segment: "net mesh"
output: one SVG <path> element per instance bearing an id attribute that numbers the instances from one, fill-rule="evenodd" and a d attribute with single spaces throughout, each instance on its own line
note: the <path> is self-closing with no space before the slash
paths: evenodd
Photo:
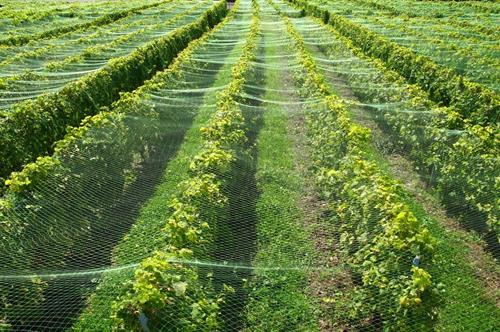
<path id="1" fill-rule="evenodd" d="M 452 144 L 468 135 L 467 128 L 448 128 L 440 123 L 443 109 L 426 99 L 418 89 L 363 55 L 330 28 L 281 0 L 239 0 L 226 20 L 184 52 L 172 66 L 132 94 L 125 94 L 106 114 L 85 120 L 92 125 L 55 154 L 57 162 L 43 179 L 31 184 L 29 190 L 7 193 L 0 205 L 0 331 L 114 330 L 161 331 L 264 331 L 497 330 L 500 326 L 498 287 L 498 237 L 488 223 L 486 214 L 470 207 L 478 202 L 485 204 L 497 201 L 498 156 L 476 157 L 484 172 L 470 173 L 483 181 L 483 195 L 475 198 L 445 197 L 436 192 L 440 180 L 420 158 L 439 136 L 443 157 L 453 154 Z M 51 61 L 79 54 L 86 48 L 78 44 L 79 32 L 59 39 L 38 59 L 15 57 L 0 66 L 2 74 L 28 67 L 49 81 L 46 87 L 37 79 L 29 81 L 15 80 L 27 98 L 63 86 L 62 73 L 79 78 L 82 67 L 93 71 L 107 61 L 194 19 L 210 5 L 207 0 L 144 11 L 91 33 L 91 44 L 104 46 L 97 59 L 91 57 L 72 62 L 50 77 L 45 68 Z M 343 135 L 335 136 L 330 101 L 311 87 L 310 70 L 316 71 L 348 107 L 350 121 L 372 130 L 367 157 L 383 175 L 381 179 L 352 171 L 341 184 L 335 182 L 329 170 L 348 171 L 351 167 L 343 152 L 328 147 L 344 145 Z M 432 254 L 420 253 L 417 241 L 363 258 L 372 237 L 380 241 L 381 227 L 387 217 L 383 204 L 399 199 L 395 215 L 411 210 L 418 222 L 404 227 L 425 227 L 434 239 Z M 222 144 L 215 143 L 210 128 L 223 128 Z M 446 192 L 464 193 L 464 183 L 450 183 Z M 425 276 L 414 278 L 420 267 L 432 275 L 432 287 L 426 284 Z M 372 195 L 387 194 L 386 202 L 369 206 Z M 315 64 L 307 70 L 302 59 L 305 51 Z M 119 45 L 118 38 L 138 32 L 135 37 Z M 179 14 L 183 17 L 170 25 L 162 23 Z M 415 298 L 424 303 L 412 306 L 403 302 Z M 48 41 L 40 41 L 40 45 L 22 49 L 27 54 Z M 321 130 L 331 138 L 316 137 Z M 488 216 L 498 217 L 495 206 Z M 299 47 L 297 35 L 303 40 L 304 49 Z M 417 293 L 406 294 L 405 286 Z"/>
<path id="2" fill-rule="evenodd" d="M 22 7 L 17 0 L 11 1 L 7 0 L 2 2 L 0 24 L 0 30 L 2 33 L 2 39 L 13 36 L 34 34 L 64 27 L 71 27 L 72 25 L 86 23 L 102 17 L 107 14 L 122 10 L 134 8 L 144 5 L 144 1 L 132 1 L 122 2 L 117 5 L 117 1 L 70 1 L 63 3 L 60 1 L 36 1 L 22 2 Z"/>
<path id="3" fill-rule="evenodd" d="M 495 27 L 499 25 L 498 14 L 471 10 L 471 8 L 447 5 L 443 6 L 435 1 L 430 2 L 406 1 L 394 1 L 389 4 L 382 1 L 352 1 L 342 0 L 333 2 L 319 0 L 314 2 L 323 5 L 334 13 L 348 17 L 352 20 L 378 33 L 399 44 L 410 48 L 419 54 L 430 57 L 437 63 L 456 70 L 460 74 L 474 81 L 479 82 L 497 91 L 499 78 L 498 63 L 498 36 L 494 29 L 490 32 L 490 27 Z"/>
<path id="4" fill-rule="evenodd" d="M 116 58 L 127 55 L 137 48 L 147 44 L 157 38 L 167 35 L 175 29 L 193 22 L 212 5 L 212 1 L 200 1 L 166 2 L 158 6 L 146 9 L 107 25 L 101 26 L 89 34 L 88 29 L 83 29 L 68 33 L 56 39 L 34 41 L 23 46 L 9 47 L 2 51 L 3 60 L 0 64 L 1 75 L 0 96 L 0 108 L 7 109 L 17 102 L 28 99 L 32 99 L 48 91 L 58 91 L 67 84 L 76 80 L 105 66 L 110 59 Z"/>

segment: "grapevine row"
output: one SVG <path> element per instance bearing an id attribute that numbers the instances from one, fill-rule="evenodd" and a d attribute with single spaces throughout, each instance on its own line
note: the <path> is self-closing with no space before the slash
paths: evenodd
<path id="1" fill-rule="evenodd" d="M 451 106 L 465 119 L 475 124 L 484 125 L 496 120 L 499 115 L 499 107 L 500 101 L 498 95 L 488 88 L 480 84 L 471 82 L 451 70 L 438 65 L 428 58 L 418 55 L 408 48 L 400 46 L 373 32 L 343 17 L 330 13 L 329 11 L 303 0 L 286 0 L 304 9 L 308 15 L 320 18 L 334 27 L 338 32 L 352 40 L 354 44 L 363 50 L 367 55 L 381 59 L 391 69 L 395 70 L 410 82 L 420 85 L 424 91 L 428 91 L 430 99 L 444 106 Z"/>
<path id="2" fill-rule="evenodd" d="M 328 48 L 334 55 L 346 51 L 348 57 L 353 55 L 365 61 L 369 67 L 380 73 L 378 77 L 370 77 L 368 81 L 384 82 L 398 88 L 408 100 L 403 104 L 412 112 L 390 111 L 376 115 L 376 120 L 393 135 L 395 143 L 414 161 L 421 173 L 431 185 L 436 188 L 444 204 L 450 212 L 458 216 L 465 222 L 470 218 L 474 218 L 478 225 L 486 225 L 496 239 L 500 236 L 499 210 L 495 194 L 500 188 L 497 180 L 498 174 L 498 162 L 495 156 L 499 154 L 498 125 L 494 123 L 483 125 L 478 125 L 463 119 L 454 107 L 440 107 L 429 100 L 427 93 L 417 85 L 408 84 L 398 71 L 386 68 L 387 64 L 379 59 L 370 58 L 357 44 L 343 36 L 331 26 L 323 23 L 318 18 L 317 23 L 324 26 L 340 43 Z M 367 78 L 356 74 L 356 70 L 344 75 L 352 82 L 353 90 L 360 99 L 370 102 L 374 100 L 400 101 L 394 94 L 394 90 L 382 90 L 375 84 L 366 84 Z"/>
<path id="3" fill-rule="evenodd" d="M 306 114 L 313 151 L 313 162 L 318 186 L 329 201 L 339 235 L 341 250 L 346 253 L 348 263 L 354 274 L 360 274 L 361 284 L 355 287 L 348 296 L 350 300 L 362 302 L 364 308 L 370 308 L 367 313 L 363 308 L 355 313 L 357 321 L 362 321 L 371 315 L 379 315 L 383 322 L 395 330 L 413 325 L 413 320 L 418 314 L 419 308 L 426 307 L 425 300 L 433 286 L 430 274 L 423 267 L 416 264 L 412 266 L 412 259 L 417 256 L 426 264 L 431 261 L 434 240 L 423 223 L 414 216 L 405 202 L 401 189 L 394 180 L 387 177 L 368 156 L 370 131 L 351 122 L 345 105 L 340 98 L 332 94 L 323 77 L 319 72 L 313 59 L 306 49 L 302 38 L 289 19 L 285 17 L 289 33 L 294 41 L 294 49 L 299 50 L 299 61 L 304 69 L 295 75 L 303 87 L 301 92 L 307 97 L 324 99 L 325 106 L 310 110 Z"/>
<path id="4" fill-rule="evenodd" d="M 219 328 L 222 324 L 219 309 L 224 294 L 216 294 L 210 285 L 204 285 L 198 276 L 198 269 L 181 262 L 192 260 L 210 248 L 214 230 L 218 228 L 217 224 L 227 212 L 228 197 L 223 194 L 221 189 L 229 178 L 225 175 L 230 170 L 238 152 L 245 140 L 245 134 L 243 130 L 243 115 L 237 104 L 246 80 L 251 70 L 251 61 L 255 58 L 256 43 L 259 33 L 258 6 L 254 2 L 254 13 L 251 27 L 244 46 L 242 55 L 232 69 L 230 84 L 217 95 L 217 108 L 206 126 L 200 129 L 202 137 L 202 147 L 192 159 L 189 168 L 189 177 L 179 184 L 179 192 L 172 197 L 168 205 L 172 212 L 165 224 L 163 230 L 166 241 L 160 250 L 142 261 L 134 274 L 134 279 L 123 286 L 128 289 L 112 306 L 112 317 L 117 330 L 141 329 L 139 314 L 148 318 L 148 327 L 157 330 L 168 328 L 207 331 Z M 193 306 L 197 307 L 197 315 L 193 316 L 191 312 Z M 233 9 L 238 9 L 238 1 Z"/>
<path id="5" fill-rule="evenodd" d="M 71 31 L 108 24 L 141 10 L 160 5 L 162 2 L 149 4 L 134 8 L 123 11 L 120 11 L 106 14 L 99 18 L 92 21 L 69 26 L 65 26 L 42 32 L 37 34 L 21 35 L 12 36 L 7 38 L 0 39 L 0 45 L 22 45 L 37 39 L 52 38 Z"/>
<path id="6" fill-rule="evenodd" d="M 174 261 L 187 259 L 173 257 L 172 253 L 164 254 L 168 249 L 167 229 L 178 235 L 171 241 L 178 241 L 187 237 L 186 233 L 175 233 L 175 224 L 168 226 L 165 220 L 174 221 L 187 215 L 171 215 L 175 208 L 182 208 L 178 204 L 165 209 L 169 202 L 183 197 L 184 186 L 193 183 L 199 184 L 207 179 L 193 180 L 193 171 L 189 170 L 190 161 L 195 160 L 193 149 L 201 152 L 195 154 L 200 157 L 204 154 L 197 146 L 203 144 L 202 149 L 206 151 L 207 138 L 198 129 L 201 124 L 205 125 L 208 117 L 215 121 L 216 114 L 207 110 L 198 115 L 184 139 L 183 146 L 174 159 L 170 161 L 165 171 L 168 175 L 150 200 L 143 208 L 132 230 L 115 249 L 113 262 L 120 265 L 136 261 L 137 256 L 132 254 L 137 246 L 145 241 L 152 242 L 147 248 L 146 257 L 141 247 L 142 266 L 138 269 L 143 272 L 151 268 L 151 262 L 155 262 L 155 270 L 168 279 L 174 275 L 184 278 L 181 282 L 189 282 L 184 296 L 179 295 L 175 300 L 178 305 L 165 312 L 163 318 L 150 320 L 149 327 L 156 326 L 167 328 L 167 322 L 188 329 L 187 306 L 199 302 L 193 302 L 193 295 L 210 296 L 213 309 L 206 307 L 207 302 L 200 302 L 200 308 L 214 319 L 203 321 L 207 329 L 221 324 L 219 295 L 215 294 L 210 286 L 201 286 L 197 269 L 184 267 L 186 263 L 179 264 Z M 128 324 L 139 324 L 134 313 L 127 312 L 126 308 L 118 309 L 127 299 L 126 292 L 131 286 L 133 275 L 128 273 L 117 275 L 109 272 L 104 278 L 96 292 L 91 298 L 89 305 L 75 326 L 75 330 L 102 329 L 110 329 L 111 325 Z M 154 79 L 128 98 L 122 98 L 116 105 L 116 110 L 129 109 L 133 112 L 137 107 L 139 99 L 149 98 L 150 92 L 154 95 L 161 94 L 162 88 L 168 89 L 177 88 L 175 82 L 184 80 L 183 68 L 189 68 L 198 66 L 197 62 L 190 57 L 205 53 L 204 46 L 215 35 L 221 36 L 226 33 L 225 29 L 238 13 L 241 2 L 237 1 L 228 16 L 213 30 L 189 45 L 179 56 L 169 69 L 156 75 Z M 199 254 L 204 251 L 218 226 L 211 222 L 209 230 L 202 227 L 189 235 L 188 239 L 202 235 L 206 241 L 196 248 L 195 253 Z M 168 319 L 170 314 L 178 316 L 182 322 Z M 200 223 L 193 219 L 189 227 L 194 231 L 194 227 Z M 111 305 L 118 296 L 122 296 L 123 302 Z M 219 210 L 217 223 L 221 223 L 223 211 Z M 192 320 L 193 326 L 199 326 L 203 322 Z M 214 98 L 212 91 L 205 101 Z M 179 253 L 191 255 L 187 249 Z M 154 250 L 163 250 L 163 253 L 154 254 Z M 199 217 L 209 217 L 208 212 Z M 112 308 L 115 314 L 111 320 Z M 215 153 L 212 157 L 223 156 Z M 161 297 L 167 299 L 165 292 Z M 217 174 L 218 179 L 224 174 Z M 237 53 L 242 51 L 238 46 Z M 157 262 L 162 259 L 167 262 Z M 188 226 L 181 221 L 181 225 Z M 165 324 L 161 325 L 162 320 Z"/>
<path id="7" fill-rule="evenodd" d="M 128 55 L 120 58 L 110 60 L 107 66 L 86 76 L 75 82 L 68 84 L 56 93 L 39 96 L 36 100 L 31 100 L 14 105 L 12 110 L 0 112 L 0 148 L 1 162 L 0 177 L 5 177 L 12 171 L 17 170 L 24 164 L 33 160 L 37 157 L 51 152 L 53 143 L 64 136 L 67 126 L 77 126 L 83 118 L 98 112 L 100 107 L 108 105 L 119 96 L 121 91 L 129 91 L 138 86 L 154 72 L 164 67 L 192 40 L 198 38 L 206 31 L 214 26 L 226 13 L 225 5 L 222 1 L 216 3 L 194 22 L 180 28 L 139 48 Z"/>
<path id="8" fill-rule="evenodd" d="M 49 52 L 61 49 L 65 50 L 72 46 L 79 50 L 79 44 L 85 45 L 99 43 L 99 38 L 104 38 L 107 34 L 119 32 L 123 31 L 132 27 L 139 27 L 143 24 L 147 24 L 151 19 L 148 15 L 146 18 L 140 17 L 145 11 L 141 11 L 134 15 L 130 15 L 117 20 L 110 24 L 97 27 L 89 34 L 86 28 L 75 30 L 50 40 L 34 40 L 25 45 L 25 48 L 19 48 L 19 52 L 14 52 L 0 62 L 0 65 L 4 70 L 9 68 L 8 65 L 17 64 L 30 58 L 44 58 L 42 57 L 52 58 L 55 54 Z M 156 14 L 154 15 L 171 12 L 179 5 L 175 3 L 171 5 L 167 2 L 165 8 L 161 5 L 149 10 Z"/>
<path id="9" fill-rule="evenodd" d="M 95 45 L 87 48 L 82 51 L 81 54 L 66 58 L 62 60 L 48 63 L 47 68 L 51 71 L 58 71 L 71 64 L 93 57 L 99 57 L 100 54 L 104 53 L 110 49 L 113 49 L 131 42 L 135 38 L 144 38 L 144 34 L 152 30 L 154 31 L 163 26 L 172 25 L 190 15 L 194 15 L 198 14 L 199 10 L 205 7 L 208 3 L 208 1 L 203 1 L 192 6 L 186 10 L 172 17 L 162 21 L 162 22 L 139 28 L 138 30 L 118 38 L 109 43 L 101 45 Z"/>
<path id="10" fill-rule="evenodd" d="M 398 5 L 397 2 L 392 2 L 390 5 L 385 2 L 381 3 L 375 0 L 355 0 L 355 2 L 378 10 L 385 11 L 393 15 L 398 16 L 404 15 L 410 17 L 420 17 L 433 19 L 440 18 L 447 15 L 442 12 L 441 8 L 435 8 L 427 4 L 424 11 L 415 10 L 417 9 L 413 6 L 409 6 L 408 1 L 401 1 L 404 3 Z M 467 27 L 468 31 L 473 31 L 479 34 L 492 35 L 496 34 L 496 30 L 490 28 L 482 22 L 466 18 L 462 18 L 472 11 L 470 9 L 466 9 L 458 13 L 464 13 L 456 18 L 450 15 L 446 17 L 448 19 L 446 23 L 458 28 Z"/>
<path id="11" fill-rule="evenodd" d="M 104 112 L 84 120 L 82 126 L 72 129 L 65 138 L 57 143 L 53 156 L 41 158 L 36 162 L 29 165 L 18 175 L 30 176 L 21 182 L 14 181 L 6 196 L 0 202 L 0 219 L 3 220 L 1 231 L 5 240 L 0 248 L 0 257 L 4 257 L 2 271 L 22 267 L 26 269 L 35 269 L 39 266 L 61 268 L 65 267 L 66 253 L 78 254 L 78 243 L 86 238 L 95 229 L 100 229 L 101 225 L 93 225 L 82 235 L 82 230 L 87 228 L 83 219 L 71 224 L 58 224 L 56 219 L 51 224 L 39 225 L 33 216 L 28 225 L 16 216 L 16 211 L 24 201 L 29 200 L 32 192 L 39 192 L 37 186 L 50 182 L 50 177 L 64 176 L 65 166 L 72 163 L 67 156 L 76 148 L 96 151 L 103 148 L 108 149 L 108 156 L 116 153 L 121 158 L 123 170 L 129 169 L 137 150 L 154 148 L 154 142 L 146 136 L 138 140 L 127 136 L 130 124 L 126 124 L 126 113 L 135 113 L 139 116 L 146 117 L 151 116 L 151 110 L 138 102 L 138 98 L 164 85 L 167 77 L 175 77 L 192 52 L 206 37 L 191 43 L 176 59 L 169 69 L 155 76 L 155 78 L 139 88 L 134 94 L 125 94 L 110 112 Z M 25 282 L 22 278 L 18 282 L 0 283 L 4 296 L 0 316 L 0 320 L 11 322 L 15 326 L 23 324 L 23 309 L 15 307 L 14 303 L 24 303 L 26 309 L 38 305 L 43 306 L 43 293 L 47 285 L 36 277 Z M 220 2 L 201 18 L 199 24 L 207 29 L 225 16 L 226 10 L 225 3 Z M 63 227 L 73 233 L 73 240 L 62 243 L 58 237 L 51 239 L 51 229 Z M 129 144 L 138 144 L 135 149 L 124 156 L 123 151 L 114 141 L 119 136 L 119 143 L 130 149 Z M 95 132 L 107 133 L 110 142 L 90 139 Z M 40 240 L 30 246 L 29 238 L 34 232 Z M 109 173 L 107 178 L 98 179 L 104 183 L 116 174 Z M 14 246 L 19 247 L 17 257 L 12 256 Z M 45 255 L 40 253 L 53 246 L 58 248 L 50 252 L 46 250 Z M 18 287 L 26 290 L 21 293 L 10 287 Z M 44 206 L 42 201 L 43 208 L 51 209 L 48 205 Z M 41 260 L 39 255 L 45 256 Z M 41 226 L 43 229 L 34 229 Z"/>
<path id="12" fill-rule="evenodd" d="M 65 70 L 71 64 L 82 62 L 88 58 L 97 58 L 101 59 L 110 58 L 104 54 L 110 50 L 118 50 L 120 46 L 125 45 L 129 46 L 133 41 L 146 39 L 145 34 L 149 31 L 157 31 L 164 27 L 173 26 L 178 22 L 182 20 L 187 16 L 199 13 L 201 9 L 207 6 L 208 1 L 201 1 L 190 8 L 182 10 L 171 17 L 160 17 L 160 23 L 156 23 L 159 19 L 145 19 L 134 22 L 134 26 L 139 27 L 133 31 L 120 36 L 119 37 L 101 44 L 95 44 L 81 50 L 78 54 L 66 57 L 60 60 L 46 62 L 42 65 L 48 72 L 59 72 Z M 25 76 L 31 74 L 36 76 L 36 71 L 26 71 L 21 74 L 3 78 L 3 83 L 8 86 L 12 81 L 13 83 Z M 46 49 L 52 49 L 52 45 L 36 51 L 37 58 L 44 53 Z M 78 43 L 92 43 L 92 39 L 88 38 L 81 38 Z M 131 25 L 122 25 L 113 30 L 124 31 Z M 170 7 L 164 11 L 167 15 L 173 11 L 177 7 Z M 32 56 L 33 52 L 29 52 L 32 53 L 27 55 Z M 36 70 L 40 70 L 38 65 Z M 20 56 L 24 57 L 26 54 Z"/>

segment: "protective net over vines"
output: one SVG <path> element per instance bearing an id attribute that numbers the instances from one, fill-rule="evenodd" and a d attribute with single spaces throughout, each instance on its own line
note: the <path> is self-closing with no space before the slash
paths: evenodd
<path id="1" fill-rule="evenodd" d="M 211 0 L 192 2 L 179 2 L 172 3 L 168 1 L 143 10 L 136 14 L 123 17 L 110 24 L 98 27 L 94 30 L 79 29 L 66 34 L 56 40 L 48 39 L 43 39 L 16 47 L 6 48 L 0 55 L 1 84 L 0 89 L 0 108 L 7 108 L 18 101 L 34 98 L 49 91 L 57 91 L 61 89 L 67 84 L 76 80 L 105 66 L 110 59 L 123 56 L 157 38 L 163 36 L 184 25 L 193 21 L 211 5 Z"/>
<path id="2" fill-rule="evenodd" d="M 383 331 L 495 331 L 500 329 L 499 293 L 499 141 L 495 87 L 499 76 L 489 75 L 485 89 L 492 107 L 480 114 L 463 100 L 451 98 L 444 102 L 421 81 L 415 68 L 411 77 L 357 44 L 349 29 L 340 26 L 357 13 L 333 8 L 333 1 L 238 0 L 219 22 L 203 22 L 206 32 L 189 42 L 163 70 L 159 70 L 134 91 L 121 93 L 118 99 L 67 131 L 65 138 L 49 143 L 51 154 L 29 161 L 6 178 L 0 205 L 0 331 Z M 106 24 L 0 48 L 0 105 L 5 113 L 16 111 L 17 102 L 60 90 L 113 61 L 193 23 L 217 3 L 201 1 L 164 1 Z M 456 4 L 458 10 L 484 12 L 483 8 Z M 453 89 L 436 78 L 443 96 Z M 370 23 L 354 23 L 384 35 Z M 414 38 L 400 46 L 411 49 Z M 484 56 L 499 61 L 487 49 Z M 430 57 L 426 61 L 446 62 Z"/>

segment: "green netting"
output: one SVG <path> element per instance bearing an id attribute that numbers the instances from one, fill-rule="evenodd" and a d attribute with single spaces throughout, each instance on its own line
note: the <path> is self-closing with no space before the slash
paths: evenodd
<path id="1" fill-rule="evenodd" d="M 491 150 L 488 156 L 478 152 L 465 158 L 454 144 L 475 135 L 470 126 L 451 126 L 441 121 L 446 110 L 430 101 L 422 91 L 361 52 L 323 23 L 304 16 L 284 1 L 238 0 L 229 17 L 181 54 L 174 64 L 133 93 L 126 94 L 107 111 L 84 122 L 82 127 L 46 161 L 47 174 L 36 174 L 31 183 L 13 181 L 0 203 L 0 331 L 109 331 L 113 330 L 158 331 L 413 331 L 498 330 L 500 323 L 498 304 L 498 240 L 495 225 L 499 207 L 482 210 L 476 207 L 498 202 L 498 146 L 477 147 Z M 106 60 L 174 29 L 154 22 L 188 12 L 175 26 L 194 20 L 209 4 L 200 1 L 195 11 L 191 2 L 178 3 L 175 10 L 152 9 L 96 31 L 92 43 L 106 42 L 125 23 L 138 30 L 147 24 L 160 30 L 141 31 L 136 40 L 101 54 Z M 79 53 L 74 37 L 54 41 L 53 53 L 59 60 Z M 102 63 L 88 59 L 70 65 L 67 72 L 75 75 L 77 66 L 99 67 Z M 443 168 L 463 166 L 465 173 L 445 173 Z M 45 55 L 33 62 L 33 69 L 51 61 Z M 48 91 L 34 83 L 29 95 Z M 49 80 L 55 89 L 65 81 Z M 32 65 L 11 62 L 17 69 Z M 363 127 L 371 128 L 370 138 Z"/>
<path id="2" fill-rule="evenodd" d="M 36 34 L 41 32 L 64 27 L 69 27 L 73 25 L 89 22 L 110 13 L 131 8 L 138 7 L 146 3 L 143 1 L 129 1 L 125 2 L 107 1 L 68 1 L 64 3 L 60 1 L 22 1 L 2 1 L 0 24 L 0 30 L 2 33 L 2 39 L 10 36 Z"/>
<path id="3" fill-rule="evenodd" d="M 472 80 L 483 84 L 497 91 L 500 72 L 499 67 L 498 32 L 499 19 L 498 14 L 479 11 L 466 6 L 450 5 L 443 5 L 436 1 L 425 2 L 417 1 L 400 1 L 388 3 L 368 0 L 352 1 L 341 0 L 337 1 L 314 0 L 313 3 L 323 5 L 334 13 L 349 17 L 353 21 L 358 23 L 376 32 L 401 45 L 408 47 L 421 55 L 429 57 L 438 63 L 455 70 L 460 74 Z M 491 9 L 496 5 L 490 4 Z"/>
<path id="4" fill-rule="evenodd" d="M 175 29 L 193 22 L 207 9 L 211 6 L 213 1 L 184 2 L 176 1 L 167 2 L 156 7 L 143 10 L 90 32 L 86 29 L 79 30 L 65 34 L 56 40 L 52 39 L 35 41 L 26 45 L 7 48 L 1 51 L 3 55 L 3 60 L 0 64 L 1 73 L 0 78 L 0 108 L 8 108 L 20 101 L 34 98 L 48 91 L 57 91 L 61 89 L 67 84 L 76 80 L 105 66 L 110 59 L 126 56 L 136 49 L 158 38 L 166 35 Z"/>

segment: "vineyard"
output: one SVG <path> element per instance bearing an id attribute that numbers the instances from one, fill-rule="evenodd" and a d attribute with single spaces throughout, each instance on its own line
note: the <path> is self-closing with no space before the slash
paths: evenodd
<path id="1" fill-rule="evenodd" d="M 107 0 L 1 0 L 0 13 L 0 331 L 454 331 L 500 331 L 500 3 L 494 1 L 398 0 Z"/>

